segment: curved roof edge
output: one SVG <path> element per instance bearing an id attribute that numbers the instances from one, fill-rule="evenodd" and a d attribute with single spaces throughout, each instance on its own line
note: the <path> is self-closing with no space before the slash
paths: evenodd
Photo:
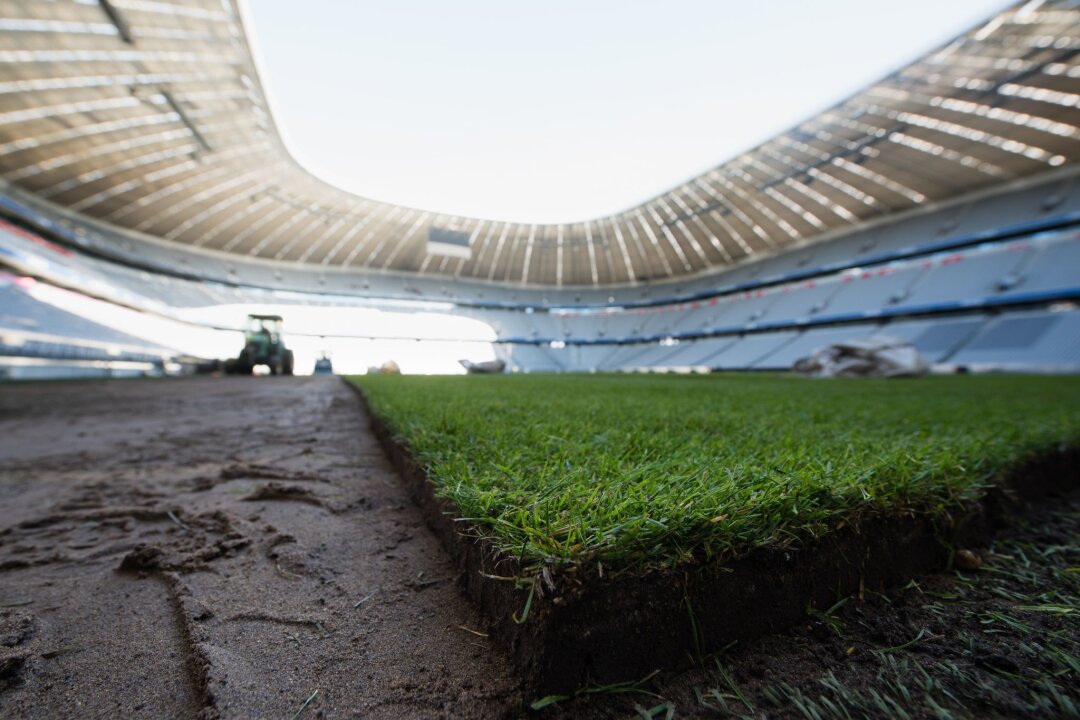
<path id="1" fill-rule="evenodd" d="M 568 224 L 515 223 L 453 216 L 357 197 L 315 178 L 291 156 L 274 123 L 267 96 L 258 79 L 238 0 L 180 5 L 112 0 L 113 14 L 91 4 L 18 4 L 0 28 L 0 61 L 9 80 L 0 82 L 0 176 L 26 191 L 99 221 L 191 247 L 306 266 L 386 271 L 526 285 L 604 287 L 693 276 L 822 239 L 868 220 L 1042 173 L 1070 162 L 1080 141 L 1080 65 L 1080 10 L 1064 0 L 1019 4 L 784 133 L 642 204 L 608 217 Z"/>

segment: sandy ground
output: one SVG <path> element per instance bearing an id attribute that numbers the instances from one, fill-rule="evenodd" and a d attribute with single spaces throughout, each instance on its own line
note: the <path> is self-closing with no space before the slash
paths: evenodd
<path id="1" fill-rule="evenodd" d="M 449 561 L 409 501 L 370 433 L 354 395 L 337 378 L 233 378 L 16 385 L 0 387 L 0 717 L 228 717 L 292 717 L 314 695 L 300 717 L 363 718 L 501 717 L 521 707 L 520 693 L 497 646 L 476 632 L 481 623 L 455 584 Z"/>

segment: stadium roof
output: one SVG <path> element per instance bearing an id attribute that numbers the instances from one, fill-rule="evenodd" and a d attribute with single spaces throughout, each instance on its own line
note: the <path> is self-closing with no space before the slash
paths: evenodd
<path id="1" fill-rule="evenodd" d="M 384 269 L 544 285 L 600 285 L 685 276 L 812 240 L 866 219 L 941 200 L 1071 163 L 1080 151 L 1080 9 L 1072 2 L 1035 0 L 1014 7 L 800 125 L 647 202 L 612 216 L 571 224 L 529 224 L 451 216 L 355 196 L 314 178 L 290 157 L 278 134 L 259 80 L 235 0 L 65 0 L 32 3 L 0 0 L 0 177 L 53 202 L 117 226 L 192 246 L 275 260 L 361 269 Z M 452 248 L 438 253 L 428 237 Z"/>

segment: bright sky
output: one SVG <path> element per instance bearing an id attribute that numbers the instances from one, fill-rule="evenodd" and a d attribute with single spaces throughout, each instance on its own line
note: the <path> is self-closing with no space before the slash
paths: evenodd
<path id="1" fill-rule="evenodd" d="M 983 21 L 1006 6 L 1003 0 L 814 0 L 728 1 L 716 0 L 547 0 L 539 4 L 493 0 L 304 0 L 247 0 L 245 13 L 260 69 L 278 126 L 295 158 L 317 175 L 351 191 L 377 199 L 454 214 L 533 222 L 570 222 L 616 212 L 655 195 L 775 135 Z"/>

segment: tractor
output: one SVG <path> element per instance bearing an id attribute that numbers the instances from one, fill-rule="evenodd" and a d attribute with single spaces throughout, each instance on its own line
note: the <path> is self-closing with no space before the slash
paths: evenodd
<path id="1" fill-rule="evenodd" d="M 293 352 L 286 348 L 282 335 L 282 317 L 277 315 L 252 315 L 248 316 L 244 329 L 245 345 L 237 358 L 226 361 L 226 372 L 230 374 L 251 374 L 256 365 L 266 365 L 272 375 L 293 375 L 294 359 Z"/>

